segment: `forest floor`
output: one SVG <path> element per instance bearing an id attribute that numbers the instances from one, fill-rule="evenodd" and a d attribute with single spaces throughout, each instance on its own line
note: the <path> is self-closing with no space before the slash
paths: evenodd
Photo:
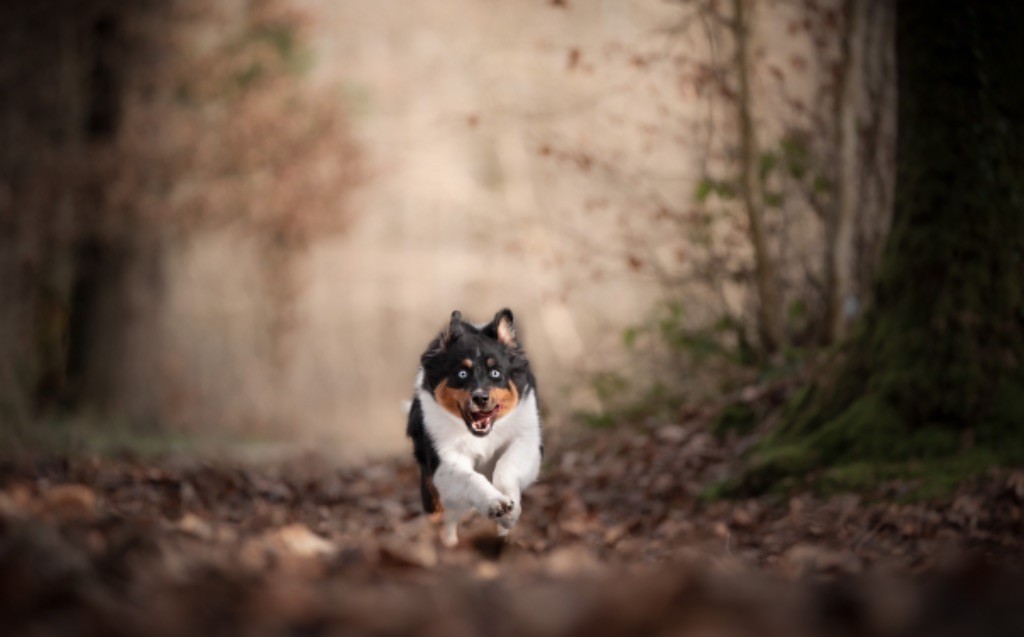
<path id="1" fill-rule="evenodd" d="M 438 543 L 436 523 L 419 512 L 416 466 L 409 457 L 339 468 L 315 457 L 260 464 L 168 457 L 159 461 L 88 456 L 23 456 L 0 461 L 0 624 L 3 635 L 324 635 L 525 635 L 698 634 L 703 635 L 1024 634 L 1024 590 L 1015 574 L 1024 564 L 1024 472 L 996 472 L 961 486 L 953 495 L 929 502 L 901 502 L 909 486 L 894 481 L 869 495 L 817 496 L 807 491 L 730 501 L 707 501 L 700 495 L 735 469 L 746 440 L 718 440 L 699 415 L 674 425 L 596 430 L 551 440 L 541 480 L 524 495 L 523 517 L 507 543 L 498 540 L 483 519 L 467 524 L 459 547 L 447 550 Z"/>

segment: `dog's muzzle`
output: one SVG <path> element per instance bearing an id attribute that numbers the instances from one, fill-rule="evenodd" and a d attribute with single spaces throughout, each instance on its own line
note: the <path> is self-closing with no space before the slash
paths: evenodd
<path id="1" fill-rule="evenodd" d="M 469 429 L 474 435 L 481 436 L 489 433 L 498 414 L 500 406 L 492 402 L 489 392 L 482 390 L 475 390 L 471 395 L 469 403 L 463 410 L 463 417 Z"/>

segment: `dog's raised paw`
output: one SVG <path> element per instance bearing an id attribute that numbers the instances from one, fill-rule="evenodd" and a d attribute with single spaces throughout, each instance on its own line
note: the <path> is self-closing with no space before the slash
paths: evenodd
<path id="1" fill-rule="evenodd" d="M 488 508 L 488 517 L 496 520 L 501 519 L 509 515 L 513 510 L 515 504 L 513 500 L 506 498 L 502 498 L 493 501 Z"/>
<path id="2" fill-rule="evenodd" d="M 510 530 L 518 521 L 521 514 L 521 508 L 518 502 L 513 501 L 513 505 L 511 510 L 502 516 L 494 519 L 500 528 L 506 531 Z"/>

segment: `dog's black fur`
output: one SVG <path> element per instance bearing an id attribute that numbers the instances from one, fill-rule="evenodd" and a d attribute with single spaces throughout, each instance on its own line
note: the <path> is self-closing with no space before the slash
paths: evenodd
<path id="1" fill-rule="evenodd" d="M 413 440 L 414 456 L 420 468 L 420 486 L 423 508 L 426 513 L 436 513 L 440 508 L 431 480 L 439 464 L 440 460 L 423 424 L 423 413 L 418 399 L 414 399 L 408 416 L 407 431 L 407 436 Z"/>

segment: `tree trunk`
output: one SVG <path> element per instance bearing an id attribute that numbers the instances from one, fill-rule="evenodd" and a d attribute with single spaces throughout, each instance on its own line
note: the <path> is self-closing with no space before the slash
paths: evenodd
<path id="1" fill-rule="evenodd" d="M 826 220 L 825 274 L 827 289 L 824 341 L 830 343 L 839 341 L 867 302 L 870 281 L 866 281 L 863 272 L 875 272 L 884 232 L 891 218 L 893 157 L 894 79 L 891 71 L 893 10 L 889 0 L 844 0 L 845 23 L 840 86 L 836 101 L 836 133 L 835 137 L 837 172 L 836 201 Z"/>
<path id="2" fill-rule="evenodd" d="M 855 294 L 854 288 L 855 258 L 853 240 L 856 214 L 858 210 L 861 179 L 860 146 L 858 119 L 860 112 L 860 94 L 864 80 L 862 72 L 864 15 L 865 1 L 846 0 L 844 8 L 846 25 L 843 49 L 843 63 L 841 84 L 836 112 L 838 174 L 836 205 L 826 224 L 826 279 L 828 287 L 826 326 L 827 342 L 836 342 L 845 332 Z"/>
<path id="3" fill-rule="evenodd" d="M 896 163 L 897 94 L 895 60 L 895 7 L 892 0 L 849 0 L 863 9 L 861 30 L 862 42 L 860 106 L 858 115 L 860 152 L 858 194 L 859 210 L 855 217 L 856 228 L 853 234 L 855 307 L 858 311 L 870 304 L 873 282 L 891 224 L 894 202 Z"/>
<path id="4" fill-rule="evenodd" d="M 1018 3 L 976 3 L 970 0 L 926 3 L 907 1 L 897 6 L 898 124 L 898 160 L 894 220 L 874 288 L 874 305 L 832 366 L 795 406 L 794 416 L 763 448 L 747 478 L 749 487 L 762 488 L 787 474 L 801 473 L 818 466 L 883 466 L 951 458 L 966 452 L 978 466 L 1024 461 L 1024 128 L 1024 5 Z"/>
<path id="5" fill-rule="evenodd" d="M 734 32 L 736 43 L 736 66 L 738 73 L 738 93 L 736 104 L 741 140 L 741 181 L 740 188 L 748 222 L 750 239 L 753 247 L 755 260 L 755 279 L 758 301 L 758 329 L 762 348 L 769 353 L 776 351 L 783 343 L 784 337 L 783 317 L 778 268 L 769 248 L 764 223 L 763 185 L 760 174 L 760 152 L 753 120 L 752 90 L 750 84 L 750 19 L 746 0 L 733 0 Z"/>
<path id="6" fill-rule="evenodd" d="M 117 220 L 107 201 L 114 168 L 109 158 L 117 143 L 125 78 L 145 34 L 133 32 L 129 22 L 136 12 L 130 4 L 95 0 L 87 2 L 5 3 L 0 10 L 0 137 L 6 142 L 0 149 L 0 315 L 0 419 L 27 424 L 34 414 L 52 409 L 102 404 L 113 392 L 120 355 L 128 350 L 125 332 L 134 315 L 126 277 L 133 270 L 151 271 L 159 261 L 153 230 L 141 222 Z"/>

